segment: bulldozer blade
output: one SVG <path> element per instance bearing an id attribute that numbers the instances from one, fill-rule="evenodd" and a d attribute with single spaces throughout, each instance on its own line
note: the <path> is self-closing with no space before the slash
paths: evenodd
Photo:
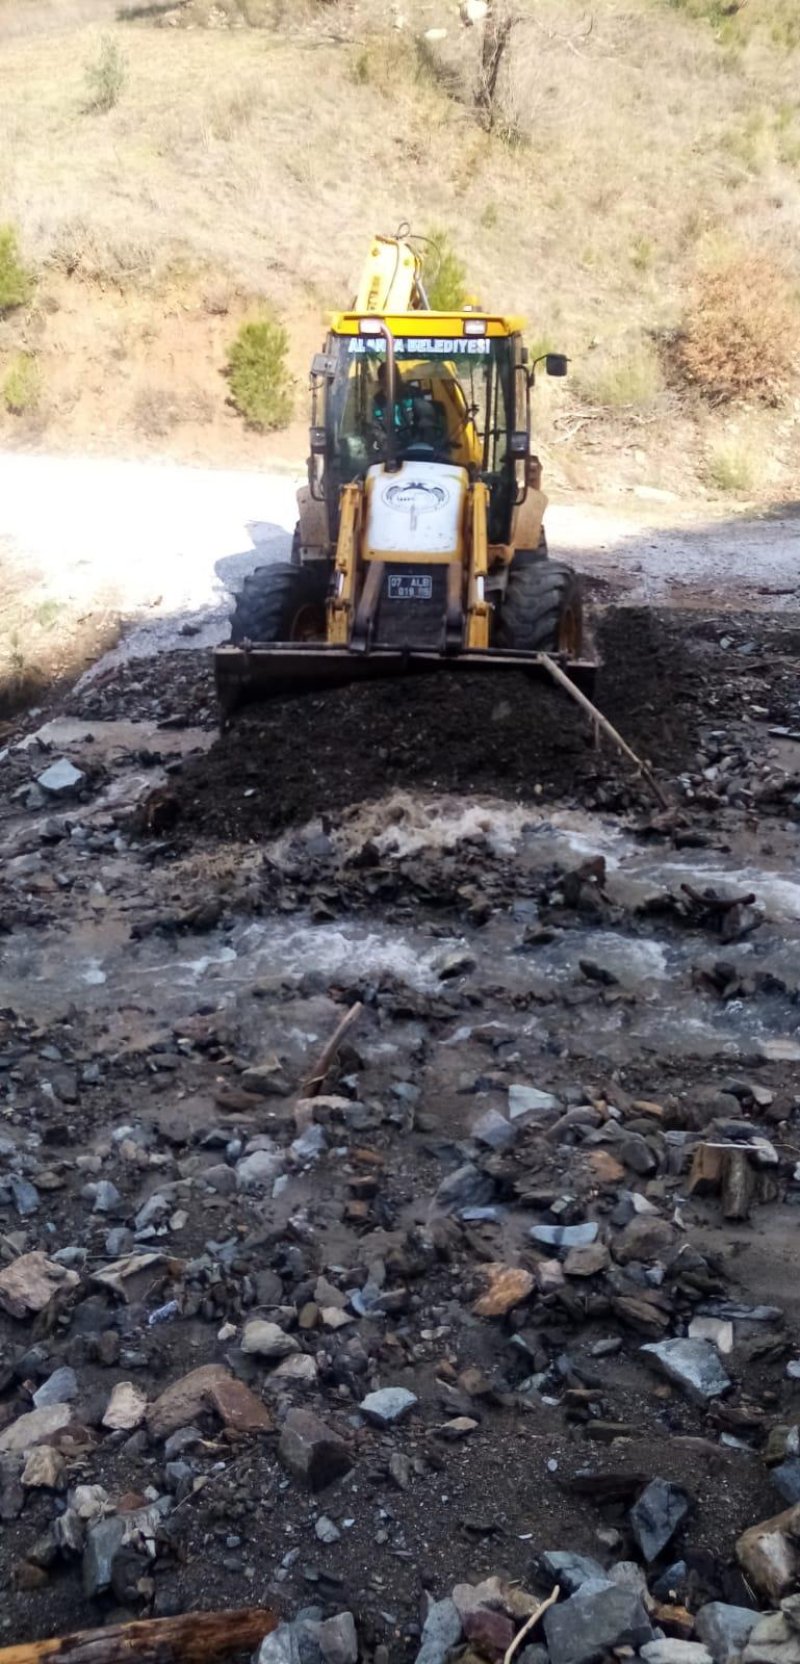
<path id="1" fill-rule="evenodd" d="M 450 673 L 506 670 L 547 676 L 541 653 L 497 649 L 471 649 L 452 656 L 433 650 L 401 650 L 393 648 L 375 648 L 366 653 L 354 653 L 345 647 L 333 647 L 311 642 L 244 647 L 222 646 L 216 650 L 214 662 L 216 689 L 224 720 L 241 704 L 273 695 L 293 695 L 346 685 L 353 682 L 443 671 Z M 595 660 L 570 660 L 562 656 L 557 660 L 566 675 L 585 692 L 592 694 L 597 667 Z"/>

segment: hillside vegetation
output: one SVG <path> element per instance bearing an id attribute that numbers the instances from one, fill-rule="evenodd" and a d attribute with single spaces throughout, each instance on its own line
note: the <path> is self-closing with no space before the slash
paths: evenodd
<path id="1" fill-rule="evenodd" d="M 0 386 L 22 359 L 37 396 L 21 408 L 0 397 L 1 439 L 248 460 L 303 456 L 302 423 L 267 438 L 245 425 L 231 405 L 226 366 L 240 324 L 274 318 L 289 331 L 290 369 L 281 409 L 303 413 L 302 384 L 325 310 L 350 299 L 368 236 L 407 220 L 422 233 L 436 227 L 485 303 L 526 314 L 532 345 L 557 347 L 571 355 L 571 380 L 537 394 L 538 423 L 551 479 L 601 495 L 614 487 L 779 495 L 796 491 L 798 468 L 796 353 L 800 320 L 800 10 L 789 0 L 515 0 L 496 0 L 492 52 L 480 24 L 468 28 L 449 0 L 185 0 L 184 4 L 0 0 L 0 225 L 11 226 L 30 293 L 0 312 Z"/>

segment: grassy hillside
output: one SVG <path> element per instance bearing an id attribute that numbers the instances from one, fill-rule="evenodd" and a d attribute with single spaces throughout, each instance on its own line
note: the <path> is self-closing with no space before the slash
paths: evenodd
<path id="1" fill-rule="evenodd" d="M 32 372 L 32 392 L 13 409 L 0 397 L 1 440 L 142 448 L 231 459 L 302 455 L 302 423 L 268 438 L 248 432 L 226 403 L 225 359 L 240 321 L 266 308 L 287 322 L 301 418 L 305 370 L 325 309 L 350 298 L 368 235 L 407 219 L 418 229 L 443 228 L 485 302 L 526 313 L 532 341 L 558 345 L 573 358 L 571 383 L 539 394 L 541 438 L 555 480 L 601 493 L 615 485 L 775 495 L 797 489 L 798 443 L 792 332 L 800 311 L 800 11 L 792 0 L 572 0 L 520 0 L 492 90 L 479 27 L 465 27 L 452 0 L 145 0 L 116 9 L 100 0 L 0 0 L 0 221 L 13 224 L 36 283 L 31 300 L 0 318 L 0 389 L 10 373 Z M 732 271 L 740 296 L 722 336 L 738 342 L 755 318 L 765 322 L 731 394 L 702 384 L 708 314 L 703 273 Z M 762 386 L 755 371 L 774 340 L 780 362 Z M 695 331 L 693 379 L 682 339 L 688 321 Z"/>

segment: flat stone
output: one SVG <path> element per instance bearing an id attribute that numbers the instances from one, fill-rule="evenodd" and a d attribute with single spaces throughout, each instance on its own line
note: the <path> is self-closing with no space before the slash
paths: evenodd
<path id="1" fill-rule="evenodd" d="M 147 1395 L 143 1390 L 130 1381 L 123 1381 L 115 1385 L 102 1419 L 102 1425 L 111 1431 L 130 1431 L 138 1427 L 144 1420 L 148 1403 Z"/>
<path id="2" fill-rule="evenodd" d="M 570 1248 L 588 1247 L 596 1241 L 599 1231 L 599 1225 L 593 1220 L 573 1225 L 537 1225 L 530 1228 L 529 1235 L 532 1240 L 544 1246 Z"/>
<path id="3" fill-rule="evenodd" d="M 328 1425 L 311 1412 L 299 1409 L 291 1409 L 284 1422 L 278 1446 L 278 1456 L 284 1466 L 296 1477 L 305 1481 L 313 1492 L 320 1491 L 351 1470 L 353 1462 L 348 1446 Z"/>
<path id="4" fill-rule="evenodd" d="M 55 1370 L 52 1374 L 33 1395 L 32 1402 L 37 1409 L 59 1404 L 68 1403 L 76 1397 L 79 1391 L 78 1380 L 74 1370 L 66 1365 Z"/>
<path id="5" fill-rule="evenodd" d="M 550 1608 L 544 1618 L 544 1626 L 551 1664 L 592 1664 L 607 1651 L 627 1646 L 637 1649 L 653 1639 L 653 1630 L 639 1595 L 607 1581 L 590 1580 L 571 1598 Z"/>
<path id="6" fill-rule="evenodd" d="M 33 1447 L 46 1443 L 71 1423 L 72 1411 L 69 1404 L 60 1403 L 34 1410 L 20 1416 L 0 1433 L 0 1454 L 25 1454 Z"/>
<path id="7" fill-rule="evenodd" d="M 577 1554 L 570 1551 L 546 1551 L 539 1557 L 543 1572 L 549 1580 L 557 1582 L 560 1588 L 569 1595 L 575 1594 L 588 1581 L 606 1581 L 606 1574 L 599 1562 L 590 1557 Z"/>
<path id="8" fill-rule="evenodd" d="M 795 1583 L 800 1567 L 796 1538 L 800 1537 L 800 1503 L 781 1513 L 755 1525 L 744 1532 L 736 1543 L 736 1555 L 740 1565 L 757 1592 L 775 1603 L 790 1592 Z"/>
<path id="9" fill-rule="evenodd" d="M 750 1609 L 721 1602 L 709 1602 L 698 1610 L 695 1620 L 695 1632 L 698 1638 L 706 1644 L 716 1664 L 731 1664 L 743 1651 L 753 1628 L 759 1619 L 759 1613 Z"/>
<path id="10" fill-rule="evenodd" d="M 687 1339 L 672 1339 L 643 1345 L 640 1350 L 646 1361 L 651 1362 L 669 1379 L 679 1386 L 694 1402 L 705 1403 L 729 1390 L 731 1383 L 723 1368 L 715 1347 L 708 1341 Z"/>
<path id="11" fill-rule="evenodd" d="M 78 793 L 87 776 L 66 758 L 60 758 L 51 764 L 36 780 L 37 786 L 52 796 L 59 797 L 70 797 Z"/>
<path id="12" fill-rule="evenodd" d="M 13 1317 L 21 1319 L 31 1314 L 37 1314 L 48 1306 L 55 1293 L 76 1287 L 80 1280 L 78 1273 L 50 1259 L 42 1251 L 35 1251 L 21 1256 L 0 1272 L 0 1307 Z"/>
<path id="13" fill-rule="evenodd" d="M 420 1647 L 417 1654 L 415 1664 L 444 1664 L 448 1654 L 461 1640 L 462 1632 L 462 1620 L 455 1603 L 450 1599 L 444 1599 L 431 1605 L 423 1626 Z"/>
<path id="14" fill-rule="evenodd" d="M 535 1286 L 535 1279 L 532 1273 L 522 1268 L 515 1268 L 499 1262 L 492 1262 L 482 1266 L 479 1271 L 489 1279 L 489 1288 L 473 1305 L 474 1314 L 484 1317 L 501 1317 L 530 1296 Z"/>
<path id="15" fill-rule="evenodd" d="M 368 1420 L 379 1426 L 389 1426 L 403 1419 L 418 1402 L 417 1396 L 404 1387 L 389 1387 L 370 1393 L 361 1401 L 359 1408 Z"/>
<path id="16" fill-rule="evenodd" d="M 630 1511 L 629 1518 L 634 1538 L 645 1560 L 650 1563 L 661 1553 L 685 1519 L 691 1509 L 691 1499 L 685 1488 L 656 1477 L 648 1484 Z"/>
<path id="17" fill-rule="evenodd" d="M 560 1111 L 561 1106 L 559 1098 L 551 1093 L 527 1086 L 514 1084 L 508 1088 L 509 1115 L 512 1121 L 518 1121 L 524 1119 L 546 1119 Z"/>
<path id="18" fill-rule="evenodd" d="M 279 1360 L 300 1351 L 299 1344 L 295 1338 L 287 1334 L 275 1323 L 259 1319 L 252 1319 L 245 1324 L 241 1344 L 243 1352 L 267 1359 Z"/>
<path id="19" fill-rule="evenodd" d="M 667 1638 L 651 1642 L 642 1647 L 639 1657 L 645 1664 L 716 1664 L 706 1645 L 687 1640 Z"/>

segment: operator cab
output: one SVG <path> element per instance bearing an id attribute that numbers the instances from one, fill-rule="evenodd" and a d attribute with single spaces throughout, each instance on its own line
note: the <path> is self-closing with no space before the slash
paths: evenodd
<path id="1" fill-rule="evenodd" d="M 364 320 L 351 313 L 338 316 L 311 382 L 316 394 L 324 387 L 324 423 L 312 430 L 312 492 L 326 498 L 332 528 L 337 525 L 339 495 L 343 486 L 366 478 L 369 469 L 379 462 L 427 461 L 464 468 L 471 481 L 482 480 L 490 489 L 488 539 L 490 544 L 508 544 L 514 507 L 525 492 L 524 467 L 520 475 L 521 452 L 527 453 L 529 393 L 525 354 L 516 320 L 419 312 Z M 318 471 L 314 450 L 325 466 Z"/>

